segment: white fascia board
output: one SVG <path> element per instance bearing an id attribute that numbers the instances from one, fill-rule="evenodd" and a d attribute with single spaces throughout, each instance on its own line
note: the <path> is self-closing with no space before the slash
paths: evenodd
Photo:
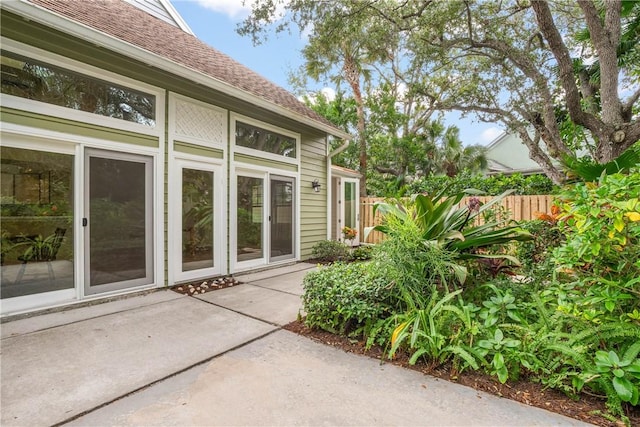
<path id="1" fill-rule="evenodd" d="M 275 113 L 342 139 L 349 139 L 350 135 L 342 131 L 337 130 L 332 127 L 257 96 L 251 92 L 245 91 L 213 77 L 187 67 L 176 62 L 104 33 L 86 25 L 77 22 L 42 7 L 29 3 L 25 0 L 1 2 L 3 9 L 14 13 L 26 19 L 48 26 L 89 42 L 99 47 L 103 47 L 149 65 L 169 72 L 210 88 L 227 94 L 238 99 Z"/>

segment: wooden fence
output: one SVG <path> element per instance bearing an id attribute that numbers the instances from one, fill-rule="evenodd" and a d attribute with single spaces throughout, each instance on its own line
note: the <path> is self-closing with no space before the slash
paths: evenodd
<path id="1" fill-rule="evenodd" d="M 507 215 L 511 219 L 518 221 L 535 219 L 538 212 L 550 214 L 553 200 L 553 196 L 549 195 L 517 195 L 505 197 L 500 204 L 493 205 L 496 207 L 501 206 L 502 208 L 497 210 Z M 384 198 L 365 197 L 360 199 L 360 234 L 362 243 L 379 243 L 385 236 L 381 233 L 373 230 L 364 241 L 365 233 L 365 228 L 380 224 L 381 218 L 380 213 L 373 214 L 373 208 L 375 203 L 384 201 Z M 483 205 L 494 197 L 477 197 Z M 464 198 L 459 205 L 464 205 L 468 203 L 468 198 Z"/>

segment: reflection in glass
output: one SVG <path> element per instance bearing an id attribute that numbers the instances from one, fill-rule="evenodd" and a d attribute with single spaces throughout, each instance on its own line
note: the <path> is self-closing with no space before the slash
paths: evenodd
<path id="1" fill-rule="evenodd" d="M 237 255 L 238 261 L 250 260 L 263 258 L 263 247 L 262 242 L 263 228 L 263 196 L 264 192 L 263 179 L 240 176 L 238 176 L 237 183 Z"/>
<path id="2" fill-rule="evenodd" d="M 188 271 L 213 267 L 213 223 L 214 219 L 213 178 L 213 172 L 188 169 L 184 168 L 182 175 L 182 271 Z"/>
<path id="3" fill-rule="evenodd" d="M 293 192 L 293 180 L 280 180 L 276 178 L 272 178 L 270 184 L 271 211 L 270 234 L 271 232 L 270 241 L 271 245 L 270 250 L 270 258 L 280 257 L 293 256 L 293 221 L 294 215 Z"/>
<path id="4" fill-rule="evenodd" d="M 8 298 L 74 288 L 73 264 L 73 156 L 69 155 L 6 147 L 1 147 L 0 152 L 1 189 L 0 187 L 1 275 L 0 298 Z"/>
<path id="5" fill-rule="evenodd" d="M 90 183 L 89 210 L 90 250 L 90 282 L 91 286 L 145 278 L 147 263 L 146 241 L 147 225 L 146 190 L 146 164 L 141 162 L 95 157 L 90 157 Z"/>
<path id="6" fill-rule="evenodd" d="M 51 104 L 142 124 L 151 127 L 155 126 L 155 96 L 147 94 L 58 67 L 44 63 L 6 51 L 2 51 L 1 58 L 2 93 L 43 102 Z"/>
<path id="7" fill-rule="evenodd" d="M 291 158 L 296 158 L 296 139 L 291 137 L 282 135 L 278 133 L 240 122 L 236 122 L 236 145 L 266 152 L 280 155 Z"/>
<path id="8" fill-rule="evenodd" d="M 345 226 L 350 228 L 357 229 L 357 212 L 358 206 L 356 194 L 356 184 L 352 182 L 345 182 L 344 190 L 345 192 Z"/>

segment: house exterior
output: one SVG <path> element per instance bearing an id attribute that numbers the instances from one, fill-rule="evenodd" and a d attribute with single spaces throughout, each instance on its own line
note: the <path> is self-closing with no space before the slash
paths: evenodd
<path id="1" fill-rule="evenodd" d="M 486 154 L 488 161 L 488 175 L 503 174 L 508 175 L 518 173 L 525 175 L 541 174 L 544 173 L 541 167 L 529 157 L 529 149 L 524 144 L 518 135 L 514 133 L 507 132 L 499 136 L 487 146 Z"/>
<path id="2" fill-rule="evenodd" d="M 2 91 L 0 107 L 1 147 L 1 206 L 2 257 L 0 299 L 2 316 L 161 287 L 211 277 L 276 266 L 309 258 L 315 242 L 329 238 L 335 230 L 331 222 L 331 164 L 328 139 L 350 137 L 298 101 L 294 96 L 197 39 L 167 0 L 63 1 L 35 0 L 1 2 Z M 322 191 L 314 191 L 314 180 Z"/>

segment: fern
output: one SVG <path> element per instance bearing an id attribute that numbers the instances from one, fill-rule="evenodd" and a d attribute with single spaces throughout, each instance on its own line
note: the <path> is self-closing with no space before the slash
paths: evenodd
<path id="1" fill-rule="evenodd" d="M 555 351 L 559 353 L 563 356 L 570 358 L 574 362 L 574 365 L 578 366 L 583 371 L 595 371 L 595 365 L 589 360 L 585 356 L 585 354 L 578 351 L 574 348 L 567 345 L 563 344 L 554 343 L 547 346 L 545 350 Z"/>
<path id="2" fill-rule="evenodd" d="M 466 362 L 466 366 L 471 366 L 473 370 L 478 370 L 479 366 L 477 360 L 479 360 L 485 364 L 487 363 L 482 356 L 474 349 L 470 347 L 463 345 L 453 346 L 451 345 L 446 347 L 442 350 L 442 354 L 451 353 L 455 356 L 454 359 L 459 358 Z M 464 370 L 465 366 L 464 365 L 460 371 Z M 461 366 L 459 365 L 456 363 L 457 366 Z"/>
<path id="3" fill-rule="evenodd" d="M 637 341 L 629 346 L 629 347 L 625 352 L 622 360 L 628 361 L 632 361 L 637 357 L 640 352 L 640 341 Z"/>

